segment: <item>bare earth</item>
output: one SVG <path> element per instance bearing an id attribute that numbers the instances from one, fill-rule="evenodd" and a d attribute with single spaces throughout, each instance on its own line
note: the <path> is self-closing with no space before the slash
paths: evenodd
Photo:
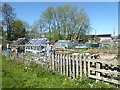
<path id="1" fill-rule="evenodd" d="M 103 59 L 112 59 L 117 55 L 115 54 L 100 54 L 100 58 Z"/>

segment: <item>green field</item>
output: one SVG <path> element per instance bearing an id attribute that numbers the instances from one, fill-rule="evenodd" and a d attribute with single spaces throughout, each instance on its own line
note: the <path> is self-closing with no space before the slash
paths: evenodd
<path id="1" fill-rule="evenodd" d="M 15 60 L 11 60 L 5 57 L 2 57 L 2 59 L 0 59 L 1 62 L 2 60 L 2 88 L 112 88 L 113 86 L 109 84 L 105 84 L 104 82 L 100 82 L 100 81 L 96 83 L 95 80 L 87 79 L 89 78 L 84 78 L 81 80 L 82 79 L 72 80 L 68 79 L 67 77 L 62 75 L 58 73 L 55 73 L 51 71 L 46 69 L 42 69 L 40 66 L 34 65 L 27 66 L 27 65 L 22 64 L 19 62 Z"/>

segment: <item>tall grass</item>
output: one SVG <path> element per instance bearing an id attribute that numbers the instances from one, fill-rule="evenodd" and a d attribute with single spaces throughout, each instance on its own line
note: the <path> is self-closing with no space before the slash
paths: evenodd
<path id="1" fill-rule="evenodd" d="M 67 79 L 69 78 L 58 73 L 56 73 L 50 70 L 41 68 L 41 66 L 37 65 L 32 65 L 28 66 L 19 62 L 18 61 L 9 59 L 5 57 L 2 57 L 2 87 L 5 88 L 113 88 L 113 86 L 109 84 L 105 84 L 104 82 L 97 82 L 94 80 L 86 78 L 80 79 L 79 77 L 77 80 L 73 80 Z"/>

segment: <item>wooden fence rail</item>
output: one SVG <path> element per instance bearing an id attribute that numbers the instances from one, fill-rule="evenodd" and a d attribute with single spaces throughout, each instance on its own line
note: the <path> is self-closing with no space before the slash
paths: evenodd
<path id="1" fill-rule="evenodd" d="M 79 55 L 81 54 L 66 54 L 56 53 L 54 56 L 53 54 L 47 58 L 46 59 L 44 62 L 41 58 L 40 60 L 40 55 L 38 58 L 37 56 L 33 58 L 34 57 L 27 56 L 29 57 L 24 57 L 23 55 L 19 54 L 15 55 L 17 54 L 4 53 L 2 54 L 13 59 L 19 60 L 23 62 L 23 63 L 26 62 L 28 63 L 32 61 L 35 61 L 35 58 L 37 58 L 37 61 L 40 61 L 39 65 L 40 63 L 41 65 L 49 68 L 56 72 L 58 72 L 71 78 L 72 79 L 74 79 L 80 77 L 87 77 L 92 78 L 98 80 L 102 80 L 107 82 L 112 83 L 119 85 L 120 85 L 120 64 L 117 62 L 120 60 L 108 60 L 92 59 L 88 59 L 85 57 L 83 58 Z"/>

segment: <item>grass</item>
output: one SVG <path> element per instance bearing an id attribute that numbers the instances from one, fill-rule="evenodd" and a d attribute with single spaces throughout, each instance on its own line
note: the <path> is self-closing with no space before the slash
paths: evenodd
<path id="1" fill-rule="evenodd" d="M 113 86 L 109 84 L 106 84 L 103 82 L 98 81 L 96 84 L 95 80 L 90 79 L 86 78 L 80 79 L 80 78 L 76 80 L 71 80 L 67 78 L 68 77 L 62 75 L 58 73 L 55 73 L 50 70 L 46 69 L 42 69 L 40 66 L 36 65 L 34 65 L 28 66 L 19 62 L 18 61 L 9 59 L 3 56 L 1 60 L 0 61 L 2 61 L 2 88 L 113 88 Z"/>

